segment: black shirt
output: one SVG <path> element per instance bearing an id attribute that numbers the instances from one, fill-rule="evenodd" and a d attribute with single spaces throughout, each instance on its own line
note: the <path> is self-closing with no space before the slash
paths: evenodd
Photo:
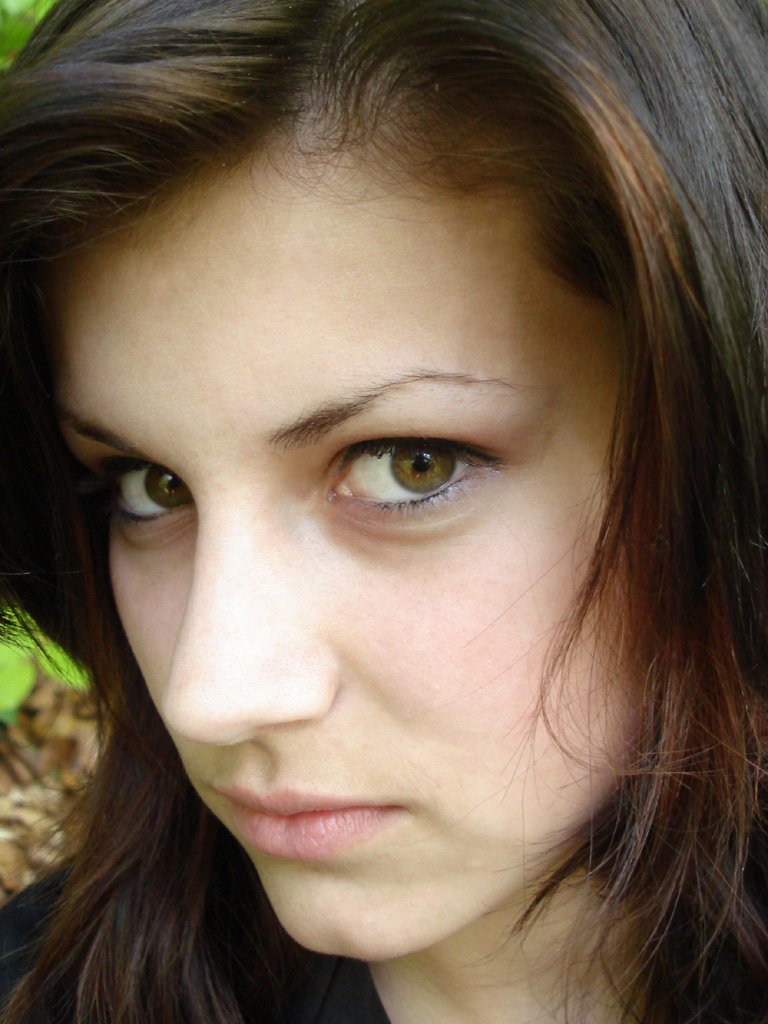
<path id="1" fill-rule="evenodd" d="M 308 981 L 286 1012 L 283 1024 L 390 1024 L 379 999 L 367 965 L 363 962 L 344 958 L 317 955 Z M 61 882 L 61 877 L 29 887 L 0 910 L 0 1008 L 4 1003 L 11 990 L 30 967 L 34 958 L 34 946 L 44 927 L 55 901 Z"/>

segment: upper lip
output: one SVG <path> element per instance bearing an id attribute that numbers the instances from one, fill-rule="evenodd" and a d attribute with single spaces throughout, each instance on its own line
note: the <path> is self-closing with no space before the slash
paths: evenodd
<path id="1" fill-rule="evenodd" d="M 289 816 L 301 813 L 338 810 L 356 807 L 368 807 L 385 806 L 377 801 L 352 797 L 340 797 L 328 795 L 304 793 L 292 790 L 282 790 L 262 795 L 258 795 L 243 787 L 235 785 L 230 787 L 213 787 L 218 794 L 239 805 L 259 813 L 276 816 Z"/>

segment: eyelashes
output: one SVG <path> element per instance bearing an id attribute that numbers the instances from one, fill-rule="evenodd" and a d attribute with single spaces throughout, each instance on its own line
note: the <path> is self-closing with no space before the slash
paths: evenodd
<path id="1" fill-rule="evenodd" d="M 390 516 L 412 515 L 449 499 L 482 470 L 499 468 L 501 459 L 472 446 L 442 439 L 409 437 L 376 439 L 359 442 L 346 448 L 334 459 L 329 471 L 331 482 L 326 496 L 329 501 L 342 503 L 351 514 Z M 78 493 L 98 501 L 103 511 L 128 524 L 149 523 L 169 516 L 192 505 L 194 500 L 188 486 L 172 470 L 154 463 L 123 456 L 107 460 L 98 473 L 90 474 L 78 482 Z"/>
<path id="2" fill-rule="evenodd" d="M 333 498 L 345 498 L 369 506 L 382 513 L 412 513 L 447 499 L 459 485 L 466 481 L 480 468 L 497 467 L 502 460 L 464 444 L 440 439 L 420 438 L 397 438 L 362 442 L 347 449 L 341 457 L 342 476 L 332 491 Z"/>
<path id="3" fill-rule="evenodd" d="M 132 475 L 147 473 L 153 468 L 164 470 L 160 465 L 143 460 L 121 456 L 106 460 L 97 471 L 90 471 L 76 479 L 75 487 L 78 494 L 87 501 L 92 511 L 107 516 L 115 516 L 131 521 L 142 521 L 156 516 L 139 516 L 132 514 L 125 508 L 121 507 L 119 496 L 122 481 Z"/>

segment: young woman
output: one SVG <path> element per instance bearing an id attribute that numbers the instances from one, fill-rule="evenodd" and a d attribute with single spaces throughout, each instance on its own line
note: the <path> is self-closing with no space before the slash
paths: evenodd
<path id="1" fill-rule="evenodd" d="M 768 1017 L 768 845 L 765 814 L 767 626 L 766 179 L 768 18 L 762 0 L 621 0 L 61 0 L 0 89 L 0 273 L 2 277 L 2 563 L 5 607 L 43 629 L 90 669 L 103 732 L 102 760 L 74 823 L 62 869 L 5 910 L 5 1021 L 92 1024 L 537 1022 L 758 1024 Z"/>

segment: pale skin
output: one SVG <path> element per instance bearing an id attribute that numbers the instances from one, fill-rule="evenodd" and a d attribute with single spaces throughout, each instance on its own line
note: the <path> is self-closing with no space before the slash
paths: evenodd
<path id="1" fill-rule="evenodd" d="M 167 507 L 151 498 L 143 465 L 123 466 L 111 533 L 111 570 L 118 610 L 147 685 L 200 797 L 247 848 L 281 921 L 296 940 L 315 950 L 367 959 L 392 1024 L 509 1024 L 560 1020 L 560 968 L 582 951 L 576 938 L 591 900 L 584 885 L 563 894 L 526 937 L 501 945 L 561 841 L 609 795 L 624 741 L 620 698 L 583 643 L 564 688 L 562 726 L 579 757 L 563 752 L 537 717 L 540 682 L 549 647 L 572 601 L 594 536 L 616 393 L 617 323 L 603 303 L 574 290 L 535 260 L 531 217 L 515 198 L 385 187 L 361 167 L 342 163 L 307 182 L 280 170 L 274 160 L 237 169 L 181 196 L 142 222 L 68 261 L 56 274 L 52 307 L 56 393 L 65 439 L 80 462 L 97 474 L 127 447 L 183 479 L 181 504 Z M 245 842 L 222 789 L 235 785 L 254 793 L 323 793 L 365 806 L 396 808 L 379 830 L 346 849 L 314 860 L 268 854 Z M 390 439 L 418 438 L 435 471 L 434 488 L 415 492 L 391 475 L 396 460 L 414 467 Z M 373 454 L 351 446 L 384 439 L 391 445 Z M 614 1019 L 606 1008 L 591 1007 L 589 1020 Z"/>

